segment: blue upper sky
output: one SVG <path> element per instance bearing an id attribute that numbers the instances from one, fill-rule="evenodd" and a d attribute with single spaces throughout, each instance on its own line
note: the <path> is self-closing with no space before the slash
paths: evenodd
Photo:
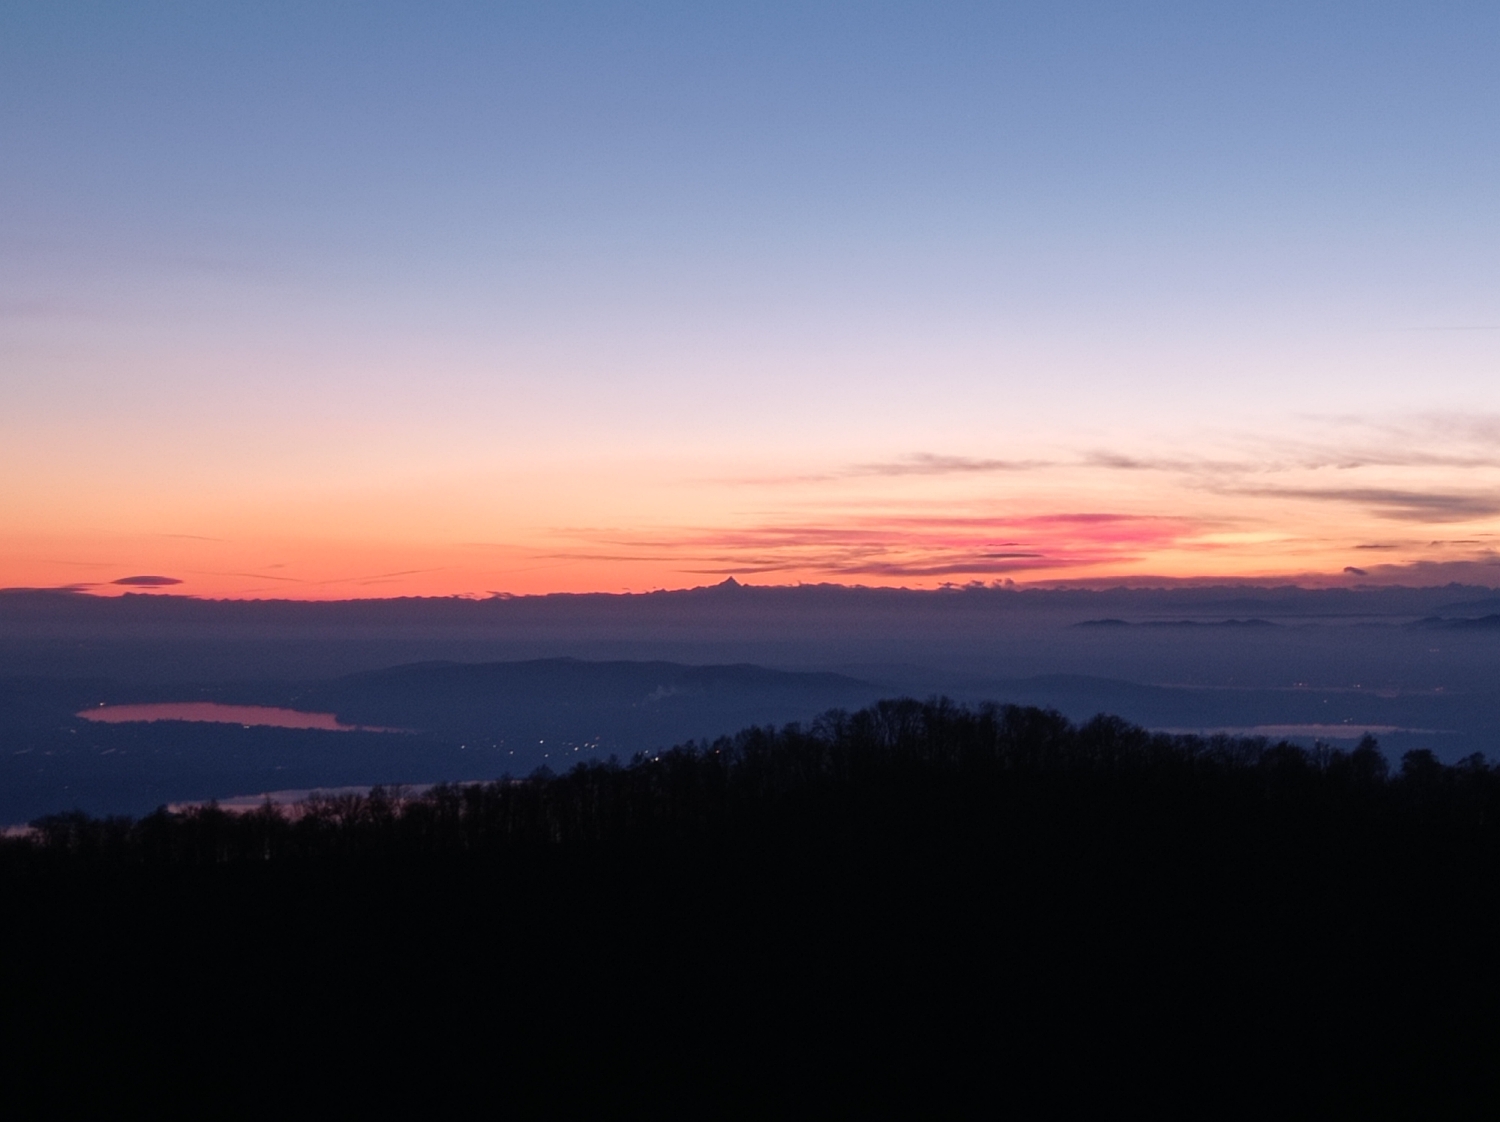
<path id="1" fill-rule="evenodd" d="M 773 278 L 852 286 L 861 298 L 973 302 L 1034 285 L 1036 304 L 1105 313 L 1159 299 L 1212 303 L 1197 285 L 1212 276 L 1219 300 L 1277 301 L 1273 289 L 1339 289 L 1338 303 L 1402 304 L 1411 326 L 1458 326 L 1487 308 L 1454 306 L 1457 282 L 1483 279 L 1493 298 L 1494 198 L 1500 164 L 1500 9 L 1492 5 L 1293 4 L 755 5 L 153 4 L 10 4 L 0 16 L 0 172 L 8 253 L 56 254 L 53 267 L 110 270 L 122 259 L 155 257 L 347 282 L 424 285 L 423 270 L 454 270 L 451 287 L 532 278 L 523 297 L 644 304 L 671 297 L 707 301 L 701 283 L 774 303 Z"/>

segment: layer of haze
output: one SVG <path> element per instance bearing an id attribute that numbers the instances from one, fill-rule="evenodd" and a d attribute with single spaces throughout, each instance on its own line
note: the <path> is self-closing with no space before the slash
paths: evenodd
<path id="1" fill-rule="evenodd" d="M 1490 4 L 280 4 L 59 4 L 0 10 L 0 585 L 142 588 L 160 576 L 191 595 L 315 597 L 677 587 L 722 579 L 900 584 L 1273 575 L 1307 581 L 1495 582 L 1500 473 L 1500 7 Z"/>

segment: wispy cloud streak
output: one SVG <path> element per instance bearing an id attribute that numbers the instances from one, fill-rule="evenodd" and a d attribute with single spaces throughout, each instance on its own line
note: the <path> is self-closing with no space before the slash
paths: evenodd
<path id="1" fill-rule="evenodd" d="M 1322 488 L 1267 487 L 1239 490 L 1239 494 L 1304 501 L 1342 503 L 1362 505 L 1380 518 L 1421 522 L 1449 522 L 1470 521 L 1500 514 L 1500 496 L 1493 494 L 1455 493 L 1373 488 Z"/>
<path id="2" fill-rule="evenodd" d="M 986 474 L 1020 472 L 1053 466 L 1049 460 L 1010 460 L 921 453 L 916 453 L 896 460 L 853 465 L 839 474 L 846 476 L 884 476 L 888 477 Z"/>
<path id="3" fill-rule="evenodd" d="M 1074 568 L 1137 559 L 1167 545 L 1179 543 L 1200 531 L 1199 525 L 1183 520 L 1104 512 L 1067 512 L 1019 517 L 870 515 L 831 520 L 826 524 L 799 522 L 716 529 L 693 528 L 660 535 L 574 531 L 608 550 L 584 550 L 574 556 L 600 560 L 648 559 L 675 554 L 686 573 L 713 574 L 817 573 L 830 578 L 898 578 L 983 577 Z"/>

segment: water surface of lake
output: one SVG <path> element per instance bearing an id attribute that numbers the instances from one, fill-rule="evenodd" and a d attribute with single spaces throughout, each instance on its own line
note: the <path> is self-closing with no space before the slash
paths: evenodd
<path id="1" fill-rule="evenodd" d="M 341 723 L 333 713 L 317 713 L 257 705 L 231 705 L 214 702 L 173 702 L 113 705 L 105 705 L 80 711 L 77 716 L 90 721 L 105 723 L 164 721 L 181 721 L 223 723 L 253 726 L 331 731 L 391 731 Z"/>

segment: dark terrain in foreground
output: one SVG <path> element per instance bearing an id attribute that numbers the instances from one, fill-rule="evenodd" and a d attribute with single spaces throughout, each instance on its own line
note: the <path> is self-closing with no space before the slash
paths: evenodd
<path id="1" fill-rule="evenodd" d="M 1500 773 L 1477 757 L 1452 766 L 1415 751 L 1392 773 L 1372 742 L 1346 752 L 1248 740 L 1166 737 L 1105 717 L 1079 727 L 1045 710 L 889 702 L 802 728 L 758 729 L 613 766 L 596 763 L 523 781 L 311 802 L 298 817 L 206 809 L 134 820 L 61 816 L 42 821 L 37 837 L 0 844 L 0 981 L 10 1097 L 34 1094 L 58 1112 L 146 1103 L 162 1114 L 391 1109 L 404 1100 L 449 1115 L 464 1101 L 497 1115 L 680 1106 L 716 1116 L 843 1112 L 1060 1116 L 1140 1104 L 1214 1117 L 1298 1114 L 1422 1116 L 1495 1100 L 1500 1002 Z"/>

